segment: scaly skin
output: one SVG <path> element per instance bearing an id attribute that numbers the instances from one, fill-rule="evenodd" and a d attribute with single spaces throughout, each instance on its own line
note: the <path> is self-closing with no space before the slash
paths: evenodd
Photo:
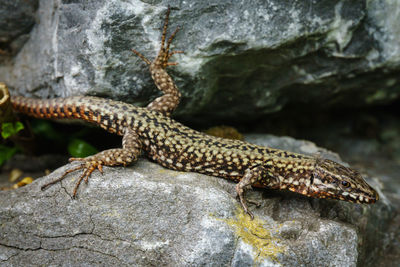
<path id="1" fill-rule="evenodd" d="M 123 136 L 123 148 L 107 150 L 86 158 L 72 158 L 71 161 L 81 161 L 81 165 L 68 170 L 58 179 L 43 186 L 44 188 L 61 180 L 69 173 L 83 169 L 73 193 L 74 197 L 82 180 L 88 181 L 90 174 L 96 169 L 102 172 L 102 166 L 128 165 L 136 160 L 142 151 L 150 159 L 169 169 L 184 171 L 191 171 L 224 178 L 238 182 L 236 190 L 243 208 L 249 215 L 253 216 L 248 209 L 244 195 L 245 188 L 250 185 L 275 189 L 287 189 L 310 197 L 338 199 L 358 203 L 374 203 L 379 197 L 375 190 L 366 183 L 358 172 L 330 160 L 318 158 L 260 146 L 237 140 L 230 140 L 211 136 L 191 129 L 168 117 L 179 104 L 180 94 L 172 79 L 165 70 L 166 66 L 178 64 L 167 62 L 172 55 L 181 51 L 170 52 L 169 47 L 178 29 L 171 36 L 165 44 L 165 39 L 168 23 L 169 9 L 168 9 L 163 29 L 161 48 L 156 59 L 152 62 L 135 50 L 132 51 L 149 65 L 150 71 L 156 85 L 165 94 L 155 100 L 145 108 L 138 107 L 121 102 L 102 98 L 81 96 L 43 100 L 15 96 L 11 101 L 15 110 L 38 118 L 70 118 L 83 120 L 97 125 L 110 132 Z"/>

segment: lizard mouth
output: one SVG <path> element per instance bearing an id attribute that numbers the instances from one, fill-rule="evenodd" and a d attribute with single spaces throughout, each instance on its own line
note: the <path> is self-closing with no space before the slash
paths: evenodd
<path id="1" fill-rule="evenodd" d="M 359 196 L 359 202 L 356 203 L 365 203 L 367 204 L 374 203 L 379 200 L 379 196 L 377 192 L 374 190 L 373 189 L 373 194 L 366 196 Z"/>
<path id="2" fill-rule="evenodd" d="M 377 192 L 374 189 L 373 192 L 370 194 L 356 194 L 348 192 L 343 192 L 341 196 L 339 197 L 342 201 L 343 200 L 355 203 L 364 204 L 372 204 L 379 200 L 379 196 Z"/>
<path id="3" fill-rule="evenodd" d="M 379 196 L 377 192 L 375 190 L 371 189 L 371 194 L 367 194 L 363 193 L 363 194 L 345 191 L 340 194 L 335 193 L 331 192 L 320 192 L 318 193 L 314 192 L 310 192 L 306 195 L 310 197 L 328 199 L 336 199 L 349 202 L 361 204 L 372 204 L 379 200 Z"/>

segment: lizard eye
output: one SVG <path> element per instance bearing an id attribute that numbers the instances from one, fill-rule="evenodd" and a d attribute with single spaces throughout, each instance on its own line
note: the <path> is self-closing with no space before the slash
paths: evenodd
<path id="1" fill-rule="evenodd" d="M 346 181 L 342 181 L 341 183 L 343 187 L 347 188 L 350 187 L 350 183 Z"/>

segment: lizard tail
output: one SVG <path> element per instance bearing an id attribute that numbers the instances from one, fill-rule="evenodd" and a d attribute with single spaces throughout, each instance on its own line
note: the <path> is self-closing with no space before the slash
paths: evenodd
<path id="1" fill-rule="evenodd" d="M 32 116 L 38 118 L 48 118 L 46 119 L 55 118 L 69 118 L 84 119 L 84 114 L 80 114 L 85 111 L 72 103 L 73 102 L 66 98 L 43 99 L 39 99 L 29 98 L 21 96 L 11 96 L 11 103 L 15 111 Z"/>
<path id="2" fill-rule="evenodd" d="M 136 107 L 129 107 L 124 103 L 107 99 L 103 99 L 95 97 L 74 96 L 65 98 L 41 99 L 29 98 L 21 96 L 12 96 L 11 101 L 14 111 L 38 118 L 51 119 L 77 119 L 89 122 L 93 124 L 98 125 L 102 128 L 112 133 L 123 135 L 123 130 L 127 125 L 131 125 L 133 122 L 132 118 L 138 113 L 140 108 Z"/>

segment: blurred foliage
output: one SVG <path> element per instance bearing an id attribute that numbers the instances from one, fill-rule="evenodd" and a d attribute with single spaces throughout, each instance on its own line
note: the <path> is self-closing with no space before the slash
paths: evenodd
<path id="1" fill-rule="evenodd" d="M 73 157 L 77 157 L 81 158 L 89 156 L 94 154 L 98 152 L 98 150 L 94 147 L 82 139 L 75 138 L 71 140 L 70 140 L 68 144 L 68 151 Z"/>
<path id="2" fill-rule="evenodd" d="M 18 148 L 16 147 L 10 147 L 3 145 L 0 144 L 0 166 L 6 161 L 12 157 L 18 150 Z"/>
<path id="3" fill-rule="evenodd" d="M 6 139 L 14 135 L 15 135 L 24 128 L 23 124 L 20 122 L 5 122 L 1 124 L 1 135 L 3 139 Z M 7 146 L 2 144 L 0 144 L 0 166 L 6 161 L 11 158 L 14 154 L 18 152 L 18 148 L 14 146 L 14 147 Z"/>
<path id="4" fill-rule="evenodd" d="M 54 142 L 58 149 L 59 150 L 63 150 L 66 146 L 69 153 L 72 157 L 86 157 L 94 154 L 98 152 L 96 148 L 85 141 L 83 139 L 88 136 L 89 127 L 82 127 L 82 129 L 78 131 L 74 131 L 70 133 L 61 131 L 55 128 L 53 123 L 49 121 L 41 120 L 32 120 L 32 129 L 35 135 L 39 138 L 44 139 L 48 142 L 49 140 Z"/>
<path id="5" fill-rule="evenodd" d="M 55 129 L 50 121 L 40 120 L 33 120 L 31 123 L 32 130 L 35 136 L 46 139 L 56 141 L 61 141 L 61 142 L 65 141 L 66 136 L 61 132 L 59 132 Z"/>
<path id="6" fill-rule="evenodd" d="M 1 136 L 5 139 L 6 139 L 16 134 L 23 129 L 24 129 L 24 125 L 20 122 L 5 122 L 1 124 Z"/>
<path id="7" fill-rule="evenodd" d="M 40 149 L 41 150 L 34 153 L 65 153 L 67 150 L 72 157 L 86 157 L 97 153 L 98 151 L 95 147 L 83 140 L 89 136 L 91 129 L 88 127 L 83 127 L 76 131 L 75 127 L 71 127 L 68 125 L 57 125 L 49 121 L 34 119 L 30 121 L 30 127 L 35 137 L 35 142 Z M 1 123 L 1 136 L 6 139 L 24 129 L 24 125 L 20 122 L 10 123 Z M 5 143 L 7 144 L 0 144 L 0 167 L 5 161 L 9 160 L 15 153 L 22 151 L 10 142 Z"/>
<path id="8" fill-rule="evenodd" d="M 24 186 L 33 182 L 35 180 L 31 177 L 26 177 L 24 178 L 20 181 L 16 183 L 12 186 L 12 189 L 16 189 L 20 187 Z"/>

